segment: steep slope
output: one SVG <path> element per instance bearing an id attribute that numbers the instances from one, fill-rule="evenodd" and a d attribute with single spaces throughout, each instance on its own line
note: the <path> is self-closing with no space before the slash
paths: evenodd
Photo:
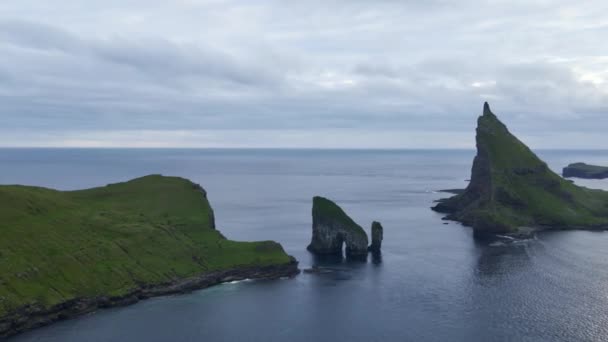
<path id="1" fill-rule="evenodd" d="M 608 227 L 608 192 L 579 187 L 557 175 L 524 144 L 509 132 L 506 126 L 491 112 L 489 105 L 485 102 L 483 114 L 478 120 L 476 140 L 477 154 L 473 162 L 471 181 L 463 193 L 439 202 L 433 209 L 439 212 L 448 213 L 447 219 L 459 221 L 468 226 L 472 226 L 478 235 L 501 233 L 522 233 L 529 227 L 548 229 L 603 229 Z"/>
<path id="2" fill-rule="evenodd" d="M 215 227 L 213 213 L 203 189 L 190 181 L 176 177 L 148 176 L 127 182 L 87 190 L 67 192 L 29 186 L 0 186 L 0 336 L 10 334 L 67 317 L 93 310 L 97 307 L 123 304 L 154 295 L 178 292 L 211 285 L 228 278 L 288 276 L 297 273 L 297 264 L 276 242 L 238 242 L 227 240 Z"/>
<path id="3" fill-rule="evenodd" d="M 313 197 L 313 206 L 312 210 L 313 222 L 312 230 L 313 230 L 312 240 L 307 249 L 315 254 L 341 254 L 343 245 L 346 244 L 346 255 L 352 257 L 367 256 L 368 238 L 363 228 L 356 223 L 336 204 L 330 200 L 322 197 Z"/>
<path id="4" fill-rule="evenodd" d="M 368 248 L 368 250 L 374 253 L 377 253 L 381 251 L 382 242 L 383 238 L 383 228 L 380 222 L 374 221 L 371 226 L 371 244 Z"/>

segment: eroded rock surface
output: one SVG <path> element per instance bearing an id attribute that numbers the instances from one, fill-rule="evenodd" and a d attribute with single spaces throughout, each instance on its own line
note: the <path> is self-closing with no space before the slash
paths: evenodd
<path id="1" fill-rule="evenodd" d="M 313 203 L 312 214 L 313 218 L 312 231 L 312 239 L 307 249 L 316 254 L 342 254 L 343 244 L 347 245 L 345 251 L 347 256 L 354 257 L 364 256 L 367 254 L 368 238 L 363 228 L 356 223 L 336 204 L 330 200 L 322 197 L 313 197 Z"/>
<path id="2" fill-rule="evenodd" d="M 372 223 L 371 230 L 371 240 L 372 240 L 371 244 L 368 249 L 372 252 L 376 253 L 380 252 L 383 238 L 383 228 L 380 222 L 375 221 Z"/>

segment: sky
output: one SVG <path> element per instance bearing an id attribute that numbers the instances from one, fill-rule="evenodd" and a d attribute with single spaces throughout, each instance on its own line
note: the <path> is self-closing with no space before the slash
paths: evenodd
<path id="1" fill-rule="evenodd" d="M 0 147 L 270 147 L 297 148 L 474 148 L 474 128 L 484 102 L 525 142 L 534 148 L 607 149 L 608 109 L 608 2 L 604 0 L 575 1 L 545 0 L 444 1 L 384 0 L 231 1 L 207 0 L 1 0 L 0 13 Z"/>

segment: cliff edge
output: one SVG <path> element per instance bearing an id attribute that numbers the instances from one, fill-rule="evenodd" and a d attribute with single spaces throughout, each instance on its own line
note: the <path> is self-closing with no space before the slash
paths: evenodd
<path id="1" fill-rule="evenodd" d="M 458 221 L 473 228 L 477 237 L 489 234 L 523 234 L 533 229 L 608 229 L 608 192 L 580 187 L 564 179 L 555 173 L 523 143 L 513 135 L 491 110 L 488 103 L 484 103 L 483 115 L 479 117 L 476 133 L 476 141 L 477 153 L 473 162 L 470 183 L 463 193 L 441 201 L 431 209 L 443 213 L 447 213 L 446 219 Z"/>

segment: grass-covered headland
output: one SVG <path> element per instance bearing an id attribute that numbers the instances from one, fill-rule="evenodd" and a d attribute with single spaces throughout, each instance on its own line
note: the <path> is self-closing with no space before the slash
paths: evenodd
<path id="1" fill-rule="evenodd" d="M 272 278 L 297 274 L 297 264 L 275 241 L 239 242 L 228 240 L 215 228 L 213 212 L 203 189 L 198 185 L 181 178 L 152 175 L 125 182 L 92 189 L 66 192 L 37 187 L 14 185 L 0 186 L 0 337 L 106 306 L 125 304 L 156 295 L 186 291 L 211 285 L 222 281 L 249 277 Z"/>
<path id="2" fill-rule="evenodd" d="M 507 128 L 491 111 L 487 102 L 484 106 L 483 115 L 479 117 L 476 138 L 477 154 L 473 162 L 471 180 L 466 190 L 450 198 L 441 201 L 432 209 L 448 214 L 447 219 L 455 220 L 472 227 L 478 236 L 489 234 L 525 234 L 534 229 L 608 229 L 608 192 L 580 187 L 564 179 L 555 173 L 523 143 L 509 132 Z"/>

